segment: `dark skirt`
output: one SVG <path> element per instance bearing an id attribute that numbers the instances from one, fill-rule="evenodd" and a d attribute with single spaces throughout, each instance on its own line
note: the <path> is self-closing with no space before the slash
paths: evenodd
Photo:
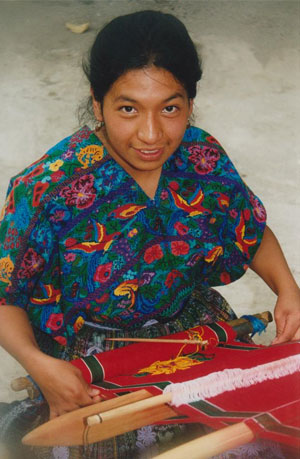
<path id="1" fill-rule="evenodd" d="M 208 429 L 200 424 L 186 424 L 151 426 L 146 426 L 134 431 L 94 444 L 82 447 L 56 447 L 52 448 L 28 447 L 22 446 L 21 439 L 26 433 L 48 420 L 48 406 L 42 397 L 35 400 L 27 399 L 10 403 L 0 403 L 0 441 L 10 453 L 9 459 L 67 459 L 71 458 L 96 459 L 147 459 L 175 446 L 207 433 Z M 218 292 L 212 289 L 197 289 L 192 295 L 180 314 L 165 324 L 155 323 L 137 330 L 128 331 L 99 329 L 92 326 L 84 326 L 70 346 L 66 347 L 61 346 L 39 330 L 35 330 L 36 339 L 42 351 L 57 358 L 69 361 L 77 357 L 81 357 L 95 353 L 110 350 L 114 347 L 122 347 L 124 343 L 105 341 L 106 337 L 120 337 L 127 336 L 152 338 L 182 331 L 193 326 L 221 320 L 229 321 L 237 317 L 226 301 Z M 261 441 L 253 450 L 253 455 L 236 455 L 235 451 L 219 457 L 280 458 L 284 458 L 278 446 Z"/>

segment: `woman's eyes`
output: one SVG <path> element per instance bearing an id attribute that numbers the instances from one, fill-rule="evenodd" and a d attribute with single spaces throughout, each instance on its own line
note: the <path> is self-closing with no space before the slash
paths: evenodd
<path id="1" fill-rule="evenodd" d="M 172 105 L 165 107 L 163 110 L 163 112 L 170 114 L 171 114 L 175 113 L 178 109 L 178 107 L 173 105 Z"/>
<path id="2" fill-rule="evenodd" d="M 130 106 L 121 106 L 119 110 L 124 113 L 127 114 L 133 114 L 137 112 L 137 111 L 134 107 Z M 163 113 L 172 114 L 178 111 L 178 107 L 173 105 L 169 105 L 171 106 L 166 106 L 162 111 Z"/>
<path id="3" fill-rule="evenodd" d="M 119 109 L 124 113 L 129 114 L 135 113 L 137 111 L 133 108 L 135 107 L 129 106 L 123 106 Z"/>

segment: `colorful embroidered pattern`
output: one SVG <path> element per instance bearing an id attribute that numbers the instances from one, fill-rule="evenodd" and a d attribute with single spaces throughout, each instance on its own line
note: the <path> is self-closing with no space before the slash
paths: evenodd
<path id="1" fill-rule="evenodd" d="M 180 147 L 164 165 L 155 198 L 151 200 L 137 184 L 107 152 L 92 131 L 85 127 L 52 148 L 46 155 L 12 180 L 9 189 L 0 230 L 0 300 L 2 304 L 14 304 L 26 309 L 33 324 L 51 335 L 62 345 L 81 328 L 86 319 L 120 328 L 136 328 L 153 318 L 164 322 L 182 309 L 196 286 L 202 285 L 206 287 L 230 283 L 240 277 L 248 267 L 260 243 L 265 223 L 265 211 L 260 201 L 245 185 L 226 154 L 216 140 L 198 128 L 188 128 Z"/>

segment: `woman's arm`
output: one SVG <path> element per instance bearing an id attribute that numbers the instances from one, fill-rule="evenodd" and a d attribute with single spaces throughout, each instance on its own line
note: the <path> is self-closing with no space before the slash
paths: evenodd
<path id="1" fill-rule="evenodd" d="M 60 415 L 64 413 L 99 401 L 98 390 L 90 388 L 83 378 L 80 371 L 68 362 L 54 358 L 43 353 L 39 348 L 35 339 L 32 328 L 25 311 L 18 307 L 12 306 L 0 306 L 0 345 L 10 353 L 28 372 L 39 386 L 49 405 L 50 411 L 50 418 Z"/>
<path id="2" fill-rule="evenodd" d="M 272 344 L 275 344 L 300 338 L 300 290 L 295 281 L 289 268 L 278 241 L 269 227 L 266 227 L 262 241 L 252 262 L 250 268 L 257 273 L 278 296 L 274 313 L 277 331 L 277 335 Z"/>

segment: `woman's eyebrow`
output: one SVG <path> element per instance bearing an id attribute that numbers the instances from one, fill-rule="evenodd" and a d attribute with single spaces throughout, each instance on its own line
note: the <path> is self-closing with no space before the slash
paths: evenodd
<path id="1" fill-rule="evenodd" d="M 169 102 L 174 99 L 179 98 L 185 99 L 184 98 L 183 94 L 182 94 L 178 92 L 174 94 L 167 98 L 164 102 Z"/>
<path id="2" fill-rule="evenodd" d="M 118 101 L 126 102 L 137 103 L 139 102 L 135 99 L 126 95 L 121 95 L 114 99 L 114 102 L 120 102 Z M 163 101 L 163 103 L 165 103 L 169 102 L 174 99 L 179 98 L 180 98 L 184 99 L 184 95 L 178 92 L 173 94 L 172 95 Z"/>

